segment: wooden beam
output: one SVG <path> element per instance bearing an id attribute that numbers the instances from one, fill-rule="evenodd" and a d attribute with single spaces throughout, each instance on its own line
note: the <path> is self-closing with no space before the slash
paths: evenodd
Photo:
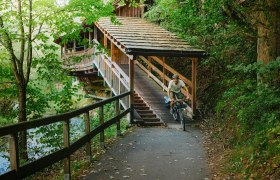
<path id="1" fill-rule="evenodd" d="M 70 126 L 69 119 L 68 119 L 63 122 L 63 140 L 64 148 L 69 148 L 70 146 Z M 71 178 L 70 161 L 70 155 L 68 154 L 64 160 L 64 180 L 70 180 Z"/>
<path id="2" fill-rule="evenodd" d="M 99 106 L 99 124 L 100 126 L 104 124 L 104 107 L 103 104 L 100 108 Z M 104 131 L 103 129 L 100 133 L 100 144 L 101 148 L 105 148 L 105 138 Z"/>
<path id="3" fill-rule="evenodd" d="M 166 77 L 165 79 L 166 73 L 165 62 L 166 58 L 164 56 L 162 60 L 163 62 L 162 68 L 163 66 L 162 74 L 163 88 L 163 92 L 165 90 L 164 87 L 166 84 Z"/>
<path id="4" fill-rule="evenodd" d="M 74 40 L 73 45 L 73 52 L 76 52 L 76 40 Z"/>
<path id="5" fill-rule="evenodd" d="M 111 41 L 111 59 L 114 63 L 116 61 L 117 57 L 116 58 L 117 54 L 116 52 L 117 52 L 115 44 L 114 45 L 113 41 Z"/>
<path id="6" fill-rule="evenodd" d="M 118 100 L 115 101 L 115 107 L 116 115 L 117 117 L 120 113 L 120 101 Z M 121 136 L 121 130 L 120 119 L 119 119 L 116 124 L 117 130 L 117 136 Z"/>
<path id="7" fill-rule="evenodd" d="M 87 135 L 90 133 L 90 122 L 89 111 L 87 111 L 84 115 L 85 132 L 86 136 Z M 89 139 L 85 146 L 86 148 L 86 157 L 89 163 L 90 161 L 91 163 L 92 158 L 91 151 L 91 139 Z"/>
<path id="8" fill-rule="evenodd" d="M 131 92 L 130 97 L 130 106 L 131 110 L 130 115 L 130 123 L 132 123 L 134 119 L 134 60 L 137 58 L 133 57 L 135 58 L 129 59 L 129 82 L 130 94 Z"/>
<path id="9" fill-rule="evenodd" d="M 95 24 L 94 27 L 94 39 L 97 40 L 97 28 Z"/>
<path id="10" fill-rule="evenodd" d="M 197 70 L 197 66 L 198 58 L 192 58 L 192 89 L 191 87 L 192 91 L 192 104 L 193 114 L 197 113 L 196 112 L 196 80 Z"/>
<path id="11" fill-rule="evenodd" d="M 19 155 L 18 138 L 18 133 L 13 133 L 15 134 L 10 134 L 9 137 L 9 145 L 10 161 L 10 166 L 11 170 L 15 170 L 16 174 L 16 178 L 19 179 L 21 179 L 20 166 Z"/>
<path id="12" fill-rule="evenodd" d="M 104 48 L 107 48 L 107 35 L 106 37 L 104 33 Z"/>
<path id="13" fill-rule="evenodd" d="M 148 68 L 149 74 L 148 72 L 148 77 L 150 77 L 151 70 L 151 66 L 150 66 L 152 59 L 149 55 L 148 58 L 148 62 L 150 62 L 146 64 L 148 64 Z"/>
<path id="14" fill-rule="evenodd" d="M 89 30 L 88 32 L 89 38 L 89 47 L 92 47 L 90 46 L 92 43 L 92 34 Z"/>

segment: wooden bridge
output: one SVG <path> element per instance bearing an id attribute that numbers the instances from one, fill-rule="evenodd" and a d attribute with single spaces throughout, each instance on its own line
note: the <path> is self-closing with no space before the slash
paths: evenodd
<path id="1" fill-rule="evenodd" d="M 163 96 L 167 89 L 168 82 L 170 81 L 173 74 L 178 74 L 181 80 L 183 80 L 189 89 L 191 100 L 191 110 L 195 115 L 196 111 L 196 70 L 198 59 L 206 55 L 205 51 L 193 47 L 182 40 L 175 35 L 156 25 L 148 22 L 138 17 L 143 17 L 144 8 L 129 8 L 126 6 L 116 8 L 116 13 L 120 15 L 133 17 L 117 17 L 118 24 L 111 22 L 109 18 L 103 18 L 88 28 L 94 31 L 83 32 L 81 36 L 88 39 L 89 45 L 82 47 L 77 47 L 75 40 L 61 45 L 62 58 L 65 63 L 64 68 L 69 69 L 72 75 L 75 76 L 86 85 L 85 89 L 88 94 L 91 90 L 90 87 L 95 87 L 94 83 L 98 83 L 103 80 L 115 96 L 72 112 L 59 115 L 26 122 L 0 128 L 0 137 L 9 136 L 10 171 L 4 174 L 0 175 L 0 179 L 21 179 L 26 177 L 61 160 L 64 160 L 64 175 L 65 179 L 70 179 L 70 155 L 86 144 L 86 153 L 90 161 L 91 157 L 91 139 L 100 133 L 100 143 L 104 145 L 104 130 L 109 127 L 115 124 L 118 131 L 118 136 L 120 133 L 120 120 L 128 114 L 131 123 L 138 123 L 142 125 L 154 126 L 172 122 L 172 118 L 165 106 Z M 63 124 L 63 148 L 48 155 L 26 164 L 20 164 L 19 154 L 18 137 L 20 132 L 30 129 L 48 125 L 59 122 Z M 165 59 L 169 57 L 184 57 L 186 61 L 191 61 L 192 67 L 189 71 L 191 72 L 191 80 L 185 77 L 167 64 Z M 69 133 L 69 125 L 71 118 L 84 115 L 85 131 L 85 135 L 74 142 L 70 142 Z M 114 118 L 104 121 L 103 109 L 105 104 L 115 102 L 115 107 L 116 113 Z M 89 112 L 99 107 L 99 126 L 93 129 L 89 125 L 90 117 Z M 73 57 L 81 57 L 79 63 L 69 60 Z M 122 8 L 126 9 L 127 13 L 122 12 Z M 55 42 L 61 44 L 60 39 Z"/>

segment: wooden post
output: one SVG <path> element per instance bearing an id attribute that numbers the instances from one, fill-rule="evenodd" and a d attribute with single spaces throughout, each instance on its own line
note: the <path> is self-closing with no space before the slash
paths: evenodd
<path id="1" fill-rule="evenodd" d="M 83 39 L 84 37 L 83 42 L 86 42 L 85 41 L 86 37 L 86 33 L 84 31 L 84 35 Z M 87 44 L 83 43 L 84 47 L 84 50 L 88 49 L 86 47 L 86 45 Z"/>
<path id="2" fill-rule="evenodd" d="M 163 76 L 162 74 L 163 87 L 162 87 L 164 92 L 164 89 L 165 91 L 164 87 L 166 84 L 166 78 L 165 80 L 166 76 L 165 78 L 166 74 L 165 63 L 166 58 L 164 56 L 162 60 L 163 60 Z"/>
<path id="3" fill-rule="evenodd" d="M 120 99 L 116 100 L 115 105 L 116 116 L 118 116 L 120 113 L 120 100 L 118 100 Z M 117 128 L 117 136 L 121 136 L 121 132 L 120 119 L 119 119 L 116 124 Z"/>
<path id="4" fill-rule="evenodd" d="M 70 144 L 70 134 L 69 123 L 69 119 L 63 122 L 63 138 L 64 148 L 69 148 Z M 64 160 L 64 180 L 70 180 L 71 178 L 70 161 L 70 153 Z"/>
<path id="5" fill-rule="evenodd" d="M 148 63 L 148 68 L 149 74 L 148 72 L 148 77 L 150 77 L 151 71 L 151 67 Z M 148 58 L 148 62 L 151 63 L 152 59 L 149 55 Z"/>
<path id="6" fill-rule="evenodd" d="M 99 107 L 99 123 L 101 126 L 104 122 L 104 106 L 103 105 Z M 104 138 L 105 140 L 104 131 L 103 129 L 100 133 L 100 145 L 103 149 L 105 147 Z"/>
<path id="7" fill-rule="evenodd" d="M 196 109 L 196 78 L 197 70 L 196 72 L 197 66 L 198 58 L 192 58 L 192 106 L 193 112 L 195 115 Z"/>
<path id="8" fill-rule="evenodd" d="M 89 30 L 88 32 L 89 38 L 89 49 L 91 47 L 92 41 L 92 34 Z"/>
<path id="9" fill-rule="evenodd" d="M 116 61 L 116 52 L 115 54 L 116 49 L 115 45 L 111 40 L 111 59 L 113 62 Z"/>
<path id="10" fill-rule="evenodd" d="M 61 46 L 61 58 L 63 55 L 63 50 L 64 52 L 63 47 L 63 46 Z"/>
<path id="11" fill-rule="evenodd" d="M 64 44 L 64 51 L 63 49 L 64 54 L 66 54 L 67 48 L 67 46 L 65 42 Z"/>
<path id="12" fill-rule="evenodd" d="M 144 5 L 141 5 L 141 13 L 140 17 L 143 18 L 144 18 Z"/>
<path id="13" fill-rule="evenodd" d="M 85 131 L 85 133 L 86 135 L 90 133 L 90 124 L 89 111 L 87 111 L 84 115 Z M 86 144 L 86 153 L 87 159 L 90 163 L 92 159 L 90 158 L 92 157 L 91 154 L 91 140 L 89 140 Z"/>
<path id="14" fill-rule="evenodd" d="M 21 179 L 20 168 L 19 169 L 20 165 L 19 156 L 18 139 L 18 135 L 17 133 L 15 134 L 10 134 L 9 137 L 9 146 L 10 162 L 10 166 L 11 170 L 15 170 L 16 172 L 16 177 L 17 179 Z"/>
<path id="15" fill-rule="evenodd" d="M 73 52 L 76 52 L 76 40 L 74 40 L 73 45 Z"/>
<path id="16" fill-rule="evenodd" d="M 130 115 L 130 123 L 132 123 L 134 119 L 134 104 L 133 106 L 134 102 L 134 61 L 136 58 L 137 57 L 133 57 L 133 58 L 129 60 L 129 85 L 131 86 L 129 86 L 131 94 L 130 95 L 130 106 L 131 110 Z"/>
<path id="17" fill-rule="evenodd" d="M 107 48 L 107 38 L 105 34 L 104 35 L 104 48 Z"/>
<path id="18" fill-rule="evenodd" d="M 97 40 L 97 28 L 94 24 L 94 39 Z"/>

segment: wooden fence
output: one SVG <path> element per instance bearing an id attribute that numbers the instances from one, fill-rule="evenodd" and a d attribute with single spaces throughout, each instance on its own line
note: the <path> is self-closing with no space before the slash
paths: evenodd
<path id="1" fill-rule="evenodd" d="M 103 53 L 98 53 L 96 48 L 95 53 L 93 56 L 93 62 L 95 66 L 98 70 L 98 73 L 100 73 L 107 84 L 115 95 L 118 95 L 126 92 L 129 91 L 129 78 L 125 72 L 121 69 L 117 63 L 112 61 L 110 57 L 107 54 Z M 128 108 L 129 106 L 129 97 L 124 98 L 120 100 L 121 103 L 124 108 Z"/>
<path id="2" fill-rule="evenodd" d="M 89 160 L 91 159 L 91 139 L 100 133 L 100 142 L 103 147 L 104 143 L 104 130 L 114 124 L 116 124 L 118 135 L 120 134 L 120 120 L 130 112 L 132 108 L 127 108 L 120 112 L 120 100 L 130 95 L 130 91 L 109 99 L 103 100 L 93 104 L 71 112 L 54 116 L 43 118 L 36 120 L 19 123 L 4 127 L 0 128 L 0 137 L 7 136 L 9 137 L 9 145 L 10 163 L 11 171 L 4 174 L 0 175 L 0 179 L 22 179 L 31 175 L 42 169 L 47 167 L 61 160 L 64 160 L 64 179 L 70 179 L 71 175 L 70 164 L 70 155 L 72 154 L 80 148 L 85 145 L 86 149 L 86 154 Z M 19 151 L 18 138 L 20 132 L 35 128 L 52 124 L 59 122 L 63 122 L 63 148 L 43 157 L 36 160 L 32 162 L 22 165 L 20 164 Z M 70 141 L 70 119 L 80 115 L 84 115 L 85 135 L 76 141 L 71 144 Z M 104 122 L 104 105 L 112 102 L 116 103 L 115 109 L 116 113 L 115 117 L 112 118 Z M 90 123 L 89 112 L 95 109 L 99 107 L 99 126 L 92 130 L 90 130 Z"/>

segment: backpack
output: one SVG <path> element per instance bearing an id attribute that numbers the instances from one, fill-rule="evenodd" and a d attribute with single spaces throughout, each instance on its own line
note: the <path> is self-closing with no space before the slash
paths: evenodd
<path id="1" fill-rule="evenodd" d="M 168 96 L 164 96 L 164 99 L 166 108 L 170 109 L 170 100 Z"/>

